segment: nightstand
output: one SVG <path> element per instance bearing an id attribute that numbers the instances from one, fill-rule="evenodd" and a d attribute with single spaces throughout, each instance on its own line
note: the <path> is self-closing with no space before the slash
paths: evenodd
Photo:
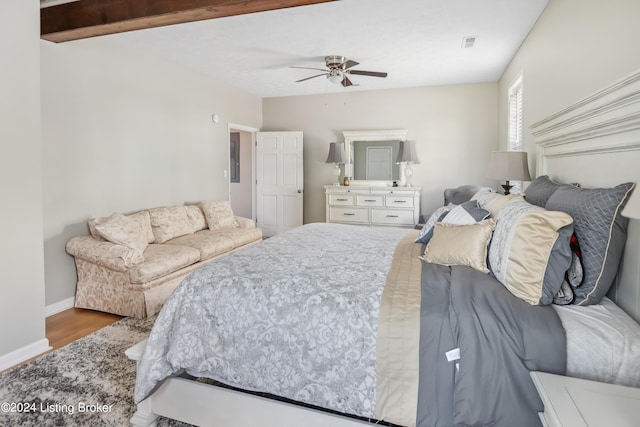
<path id="1" fill-rule="evenodd" d="M 640 422 L 640 388 L 627 387 L 539 372 L 531 372 L 531 376 L 540 397 L 544 405 L 544 413 L 538 413 L 544 427 L 629 427 L 638 426 Z"/>

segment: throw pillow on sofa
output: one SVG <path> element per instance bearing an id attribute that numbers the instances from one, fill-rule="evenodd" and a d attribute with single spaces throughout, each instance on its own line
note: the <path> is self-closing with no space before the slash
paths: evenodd
<path id="1" fill-rule="evenodd" d="M 146 229 L 145 228 L 146 224 L 142 216 L 126 216 L 118 213 L 114 213 L 103 222 L 95 225 L 96 231 L 105 239 L 113 243 L 128 247 L 132 249 L 141 256 L 148 245 Z"/>
<path id="2" fill-rule="evenodd" d="M 209 229 L 213 230 L 223 228 L 238 227 L 229 201 L 201 201 L 199 204 L 205 216 Z"/>
<path id="3" fill-rule="evenodd" d="M 162 207 L 150 209 L 149 214 L 151 221 L 152 228 L 156 243 L 163 243 L 174 238 L 189 234 L 193 234 L 194 230 L 184 206 L 174 206 L 172 207 Z"/>
<path id="4" fill-rule="evenodd" d="M 152 229 L 149 214 L 146 210 L 128 215 L 124 215 L 141 222 L 147 237 L 147 243 L 153 243 L 155 239 Z M 96 217 L 88 220 L 88 225 L 91 236 L 97 240 L 106 241 L 102 235 L 95 229 L 96 225 L 102 224 L 110 218 L 108 217 Z"/>

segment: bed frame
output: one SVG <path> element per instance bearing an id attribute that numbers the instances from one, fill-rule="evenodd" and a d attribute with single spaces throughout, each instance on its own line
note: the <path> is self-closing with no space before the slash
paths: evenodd
<path id="1" fill-rule="evenodd" d="M 537 149 L 537 175 L 546 174 L 558 182 L 578 183 L 583 187 L 611 186 L 630 181 L 640 183 L 640 85 L 640 71 L 536 123 L 531 127 Z M 370 423 L 232 390 L 209 385 L 182 378 L 169 378 L 153 394 L 139 404 L 131 422 L 135 427 L 155 426 L 157 417 L 162 416 L 201 426 L 232 427 L 266 427 L 270 426 L 295 427 L 302 425 L 312 427 L 361 427 Z M 609 294 L 614 301 L 636 320 L 640 322 L 640 220 L 630 220 L 627 243 L 624 256 L 616 282 Z M 134 360 L 140 359 L 146 340 L 127 350 L 127 355 Z"/>

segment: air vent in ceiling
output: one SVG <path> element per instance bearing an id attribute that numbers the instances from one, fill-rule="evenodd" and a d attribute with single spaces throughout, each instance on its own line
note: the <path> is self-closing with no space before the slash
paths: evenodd
<path id="1" fill-rule="evenodd" d="M 470 48 L 474 46 L 476 40 L 476 36 L 471 36 L 467 37 L 463 37 L 462 42 L 462 48 Z"/>

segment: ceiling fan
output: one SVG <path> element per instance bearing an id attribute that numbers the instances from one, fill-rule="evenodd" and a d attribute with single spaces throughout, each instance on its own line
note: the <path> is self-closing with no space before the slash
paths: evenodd
<path id="1" fill-rule="evenodd" d="M 348 75 L 359 75 L 386 78 L 388 73 L 384 72 L 380 72 L 357 70 L 352 70 L 351 68 L 360 64 L 357 62 L 338 55 L 325 56 L 325 61 L 326 69 L 307 67 L 292 66 L 289 68 L 296 68 L 323 71 L 323 73 L 319 74 L 296 81 L 296 82 L 300 82 L 322 76 L 326 76 L 331 83 L 340 84 L 345 87 L 356 85 L 349 79 Z"/>

